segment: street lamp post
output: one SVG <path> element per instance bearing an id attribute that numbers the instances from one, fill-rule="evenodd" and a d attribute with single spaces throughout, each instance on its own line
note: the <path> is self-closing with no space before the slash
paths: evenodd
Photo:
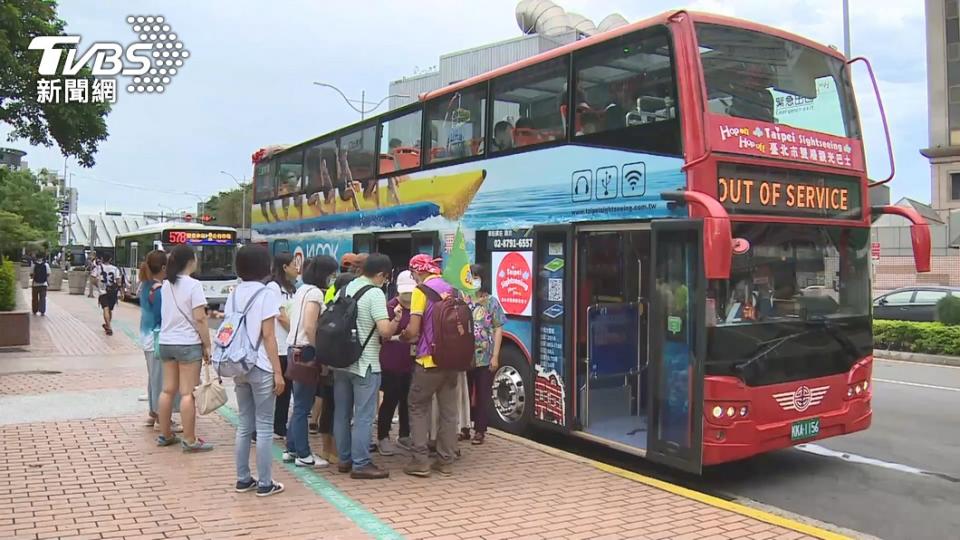
<path id="1" fill-rule="evenodd" d="M 242 223 L 241 228 L 246 230 L 246 223 L 245 219 L 246 209 L 246 187 L 241 181 L 237 180 L 235 176 L 225 171 L 221 170 L 220 173 L 228 176 L 240 187 L 242 195 L 241 219 Z"/>
<path id="2" fill-rule="evenodd" d="M 843 18 L 843 30 L 844 54 L 848 60 L 850 59 L 851 51 L 850 26 L 849 13 L 849 0 L 843 0 L 842 4 Z"/>
<path id="3" fill-rule="evenodd" d="M 366 104 L 374 102 L 367 102 L 365 99 L 365 90 L 361 90 L 361 100 L 349 99 L 337 86 L 330 84 L 316 81 L 312 84 L 319 86 L 329 88 L 337 92 L 349 106 L 361 115 L 361 120 L 364 120 L 366 114 L 374 111 L 382 105 L 384 101 L 392 97 L 403 98 L 410 98 L 411 96 L 404 94 L 392 94 L 387 96 L 376 102 L 372 108 L 366 108 Z M 359 108 L 354 104 L 359 102 Z"/>

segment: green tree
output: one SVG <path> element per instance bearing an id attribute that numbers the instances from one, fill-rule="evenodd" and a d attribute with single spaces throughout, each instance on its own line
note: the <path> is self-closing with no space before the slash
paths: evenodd
<path id="1" fill-rule="evenodd" d="M 235 227 L 240 227 L 244 222 L 248 228 L 251 222 L 252 191 L 250 185 L 245 185 L 246 194 L 245 201 L 247 206 L 243 205 L 244 195 L 240 188 L 225 190 L 213 196 L 204 203 L 205 212 L 215 218 L 214 224 Z"/>
<path id="2" fill-rule="evenodd" d="M 4 168 L 0 168 L 0 210 L 9 212 L 19 215 L 27 226 L 39 232 L 43 238 L 53 241 L 57 240 L 58 210 L 56 199 L 53 193 L 42 189 L 36 176 L 28 170 L 14 171 Z"/>
<path id="3" fill-rule="evenodd" d="M 65 22 L 57 17 L 55 0 L 3 0 L 0 4 L 0 121 L 11 125 L 10 140 L 23 139 L 34 145 L 52 146 L 56 143 L 64 156 L 75 157 L 83 167 L 92 167 L 95 162 L 94 156 L 101 141 L 105 140 L 108 134 L 105 118 L 110 111 L 109 103 L 40 103 L 37 98 L 38 70 L 42 51 L 27 49 L 33 37 L 63 35 Z M 84 67 L 76 77 L 88 79 L 88 86 L 92 88 L 93 78 L 89 68 Z"/>
<path id="4" fill-rule="evenodd" d="M 20 250 L 24 242 L 38 240 L 44 237 L 43 233 L 33 228 L 26 224 L 21 216 L 15 213 L 9 212 L 4 210 L 0 210 L 0 254 L 6 255 L 19 260 Z"/>

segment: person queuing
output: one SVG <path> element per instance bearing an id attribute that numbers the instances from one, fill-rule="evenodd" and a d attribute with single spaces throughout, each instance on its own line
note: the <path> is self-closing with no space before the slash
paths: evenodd
<path id="1" fill-rule="evenodd" d="M 499 367 L 499 358 L 505 321 L 505 313 L 499 302 L 491 293 L 490 285 L 479 277 L 485 274 L 481 265 L 472 265 L 470 270 L 474 280 L 476 295 L 471 304 L 474 322 L 475 349 L 474 368 L 467 372 L 470 395 L 474 396 L 474 402 L 470 412 L 473 422 L 474 432 L 471 443 L 475 445 L 483 444 L 488 424 L 488 409 L 491 398 L 493 375 Z"/>
<path id="2" fill-rule="evenodd" d="M 256 491 L 260 498 L 284 492 L 284 484 L 272 480 L 272 437 L 276 398 L 284 392 L 285 382 L 281 369 L 276 338 L 276 320 L 280 313 L 281 297 L 262 282 L 270 275 L 270 259 L 266 248 L 258 245 L 247 245 L 239 249 L 236 258 L 237 275 L 242 282 L 232 291 L 225 304 L 226 313 L 246 312 L 244 327 L 250 344 L 257 344 L 257 355 L 253 368 L 247 373 L 234 377 L 239 419 L 235 438 L 236 492 Z M 256 430 L 256 464 L 259 479 L 252 476 L 249 464 L 251 440 Z"/>
<path id="3" fill-rule="evenodd" d="M 159 427 L 158 414 L 160 397 L 163 387 L 163 368 L 157 352 L 162 316 L 162 303 L 160 289 L 165 276 L 168 255 L 162 251 L 154 250 L 147 254 L 139 270 L 139 278 L 140 286 L 138 294 L 140 301 L 140 337 L 148 373 L 147 399 L 149 408 L 148 417 L 145 423 L 145 427 Z M 173 412 L 179 412 L 179 395 L 174 395 Z M 182 427 L 174 423 L 172 432 L 182 431 Z"/>
<path id="4" fill-rule="evenodd" d="M 384 456 L 391 456 L 397 452 L 397 446 L 405 450 L 411 450 L 408 398 L 414 362 L 414 356 L 411 344 L 401 341 L 398 333 L 382 343 L 380 358 L 382 373 L 381 388 L 383 396 L 378 414 L 377 427 L 378 452 Z M 397 295 L 387 303 L 387 311 L 391 318 L 397 317 L 396 313 L 399 305 L 399 322 L 398 331 L 402 332 L 408 325 L 410 318 L 410 306 L 412 294 L 417 285 L 410 271 L 404 271 L 397 276 Z M 397 442 L 390 441 L 390 433 L 395 412 L 399 417 L 399 430 Z"/>
<path id="5" fill-rule="evenodd" d="M 95 252 L 92 252 L 88 258 L 86 264 L 86 268 L 88 275 L 86 287 L 88 292 L 88 298 L 95 298 L 95 292 L 98 288 L 99 284 L 98 277 L 100 262 Z"/>
<path id="6" fill-rule="evenodd" d="M 299 276 L 300 270 L 295 264 L 293 255 L 288 252 L 280 252 L 274 256 L 272 271 L 266 286 L 280 298 L 280 306 L 279 313 L 276 319 L 276 337 L 282 374 L 287 372 L 287 341 L 290 328 L 290 316 L 289 312 L 296 289 L 295 282 Z M 287 425 L 292 387 L 292 383 L 289 379 L 285 381 L 284 392 L 277 397 L 274 418 L 274 426 L 273 430 L 274 438 L 281 439 L 287 435 Z"/>
<path id="7" fill-rule="evenodd" d="M 326 255 L 309 259 L 304 266 L 303 277 L 303 285 L 298 289 L 291 302 L 290 317 L 291 330 L 284 345 L 289 348 L 289 357 L 293 358 L 297 353 L 304 360 L 312 360 L 315 356 L 315 342 L 318 319 L 325 309 L 323 300 L 324 292 L 337 268 L 336 260 Z M 287 431 L 286 450 L 282 455 L 283 462 L 294 462 L 297 467 L 321 468 L 330 465 L 327 460 L 311 451 L 308 438 L 308 416 L 314 403 L 317 392 L 318 381 L 312 384 L 293 380 L 293 412 Z"/>
<path id="8" fill-rule="evenodd" d="M 171 250 L 167 263 L 166 278 L 161 288 L 161 322 L 159 336 L 159 353 L 163 366 L 163 390 L 158 403 L 158 413 L 161 433 L 157 439 L 158 446 L 169 446 L 180 442 L 183 452 L 190 453 L 210 451 L 213 445 L 196 436 L 196 413 L 193 392 L 200 380 L 200 362 L 210 362 L 211 342 L 206 313 L 207 302 L 200 282 L 190 276 L 198 265 L 193 247 L 180 244 Z M 173 435 L 171 419 L 175 396 L 179 392 L 180 398 L 180 408 L 183 431 L 182 439 Z"/>
<path id="9" fill-rule="evenodd" d="M 349 473 L 353 479 L 380 479 L 389 477 L 389 472 L 375 466 L 370 457 L 370 444 L 382 369 L 379 361 L 380 339 L 371 339 L 374 332 L 378 332 L 381 338 L 388 339 L 396 334 L 399 323 L 399 317 L 390 320 L 386 307 L 386 297 L 381 288 L 390 279 L 392 267 L 389 257 L 381 254 L 372 254 L 364 261 L 361 275 L 352 280 L 343 290 L 343 294 L 353 297 L 357 294 L 357 335 L 366 342 L 359 359 L 347 368 L 334 370 L 334 434 L 338 452 L 338 472 Z"/>
<path id="10" fill-rule="evenodd" d="M 457 449 L 458 394 L 457 385 L 460 372 L 437 368 L 432 358 L 431 345 L 433 341 L 432 313 L 433 303 L 419 287 L 413 291 L 411 302 L 411 320 L 401 336 L 402 340 L 416 344 L 416 362 L 412 378 L 410 393 L 408 397 L 413 445 L 411 461 L 404 469 L 405 474 L 427 477 L 433 470 L 444 476 L 450 476 Z M 441 296 L 454 294 L 454 287 L 442 280 L 439 262 L 426 254 L 413 256 L 408 265 L 418 286 L 428 287 Z M 430 464 L 428 446 L 432 401 L 436 395 L 439 418 L 436 444 L 437 460 Z"/>

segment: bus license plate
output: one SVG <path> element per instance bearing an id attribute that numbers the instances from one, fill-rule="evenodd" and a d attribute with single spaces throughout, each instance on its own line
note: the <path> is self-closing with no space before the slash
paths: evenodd
<path id="1" fill-rule="evenodd" d="M 820 418 L 813 418 L 795 422 L 791 425 L 791 438 L 793 441 L 815 437 L 819 434 L 820 428 Z"/>

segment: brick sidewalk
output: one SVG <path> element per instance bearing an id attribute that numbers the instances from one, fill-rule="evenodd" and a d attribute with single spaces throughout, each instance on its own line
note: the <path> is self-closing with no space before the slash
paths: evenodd
<path id="1" fill-rule="evenodd" d="M 492 434 L 483 447 L 464 446 L 453 477 L 414 478 L 402 474 L 403 456 L 377 459 L 394 475 L 387 481 L 355 481 L 332 470 L 312 472 L 274 462 L 275 478 L 286 485 L 286 493 L 265 499 L 234 493 L 232 413 L 202 417 L 197 432 L 218 446 L 214 452 L 194 456 L 153 446 L 154 431 L 141 426 L 142 415 L 0 425 L 0 538 L 338 538 L 646 538 L 650 539 L 737 538 L 807 538 L 799 533 L 611 474 L 587 464 Z M 114 388 L 140 389 L 144 384 L 143 357 L 121 330 L 109 338 L 98 332 L 99 323 L 88 299 L 51 292 L 47 320 L 33 326 L 33 333 L 55 337 L 25 352 L 0 353 L 0 400 L 27 399 L 39 395 L 55 401 L 72 392 Z M 136 328 L 136 307 L 120 306 L 115 327 Z M 34 362 L 62 375 L 18 373 Z M 81 333 L 68 347 L 84 359 L 66 354 L 57 337 L 70 336 Z"/>

